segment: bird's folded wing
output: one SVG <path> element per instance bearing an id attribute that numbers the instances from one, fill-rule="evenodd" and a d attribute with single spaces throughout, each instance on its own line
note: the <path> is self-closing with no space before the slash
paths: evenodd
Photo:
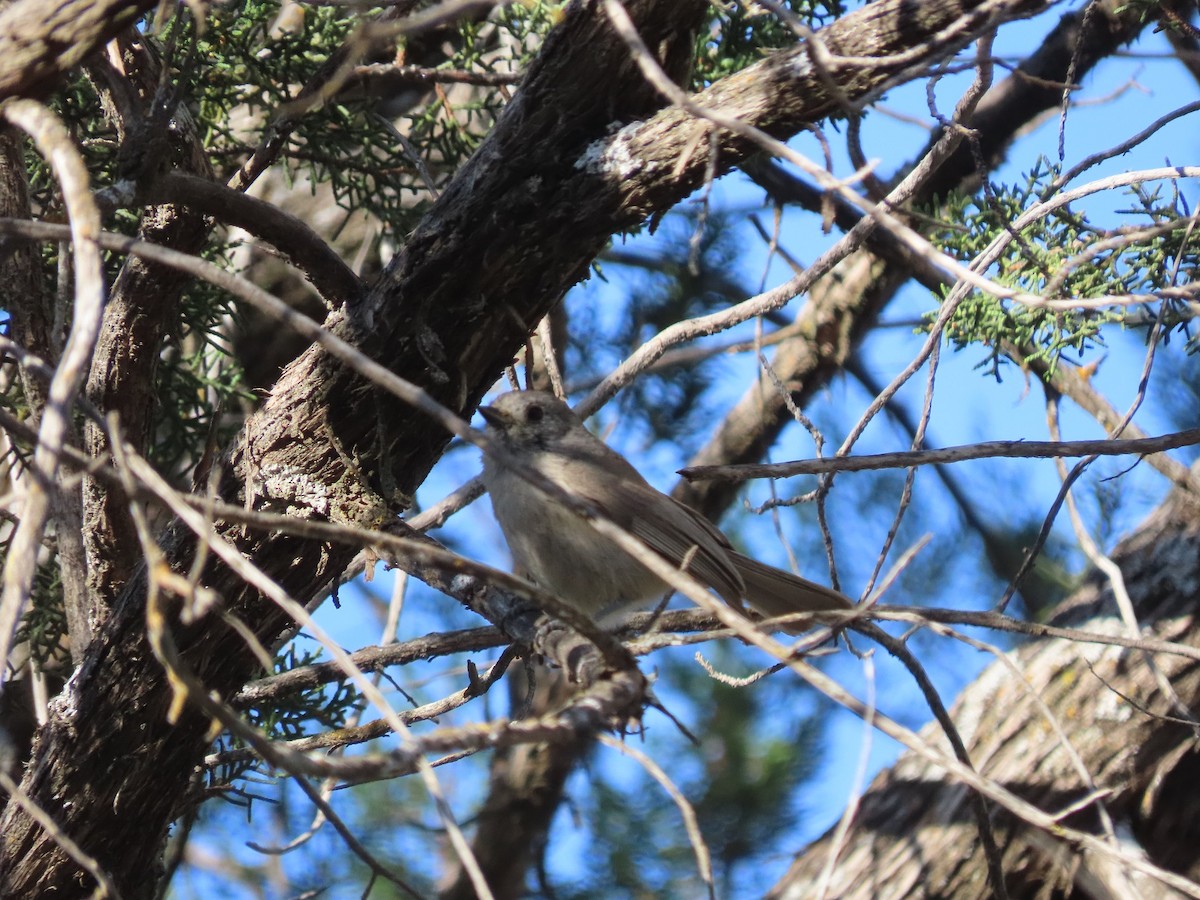
<path id="1" fill-rule="evenodd" d="M 705 519 L 687 507 L 640 481 L 618 481 L 611 478 L 606 484 L 606 490 L 617 494 L 608 504 L 598 497 L 588 497 L 616 523 L 638 538 L 677 568 L 686 562 L 686 572 L 712 588 L 727 602 L 740 609 L 745 592 L 740 574 L 727 555 L 732 552 L 725 536 Z M 616 514 L 617 509 L 628 511 L 623 515 Z"/>

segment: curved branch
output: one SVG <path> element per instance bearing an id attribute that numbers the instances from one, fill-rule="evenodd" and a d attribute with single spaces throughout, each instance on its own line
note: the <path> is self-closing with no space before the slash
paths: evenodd
<path id="1" fill-rule="evenodd" d="M 236 226 L 273 247 L 307 277 L 330 309 L 355 300 L 363 289 L 362 282 L 330 246 L 302 220 L 265 201 L 204 178 L 179 172 L 171 172 L 163 175 L 151 188 L 147 199 L 156 203 L 180 203 L 212 217 L 222 224 Z"/>

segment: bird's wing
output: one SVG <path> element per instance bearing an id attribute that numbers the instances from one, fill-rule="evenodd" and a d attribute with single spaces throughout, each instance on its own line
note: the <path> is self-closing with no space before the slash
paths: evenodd
<path id="1" fill-rule="evenodd" d="M 627 530 L 677 567 L 687 562 L 686 572 L 711 587 L 728 603 L 740 609 L 745 590 L 742 579 L 728 555 L 731 551 L 724 535 L 709 522 L 689 508 L 653 488 L 638 476 L 637 480 L 609 478 L 604 491 L 612 493 L 607 503 L 603 497 L 589 496 L 588 500 L 593 503 L 618 525 Z"/>

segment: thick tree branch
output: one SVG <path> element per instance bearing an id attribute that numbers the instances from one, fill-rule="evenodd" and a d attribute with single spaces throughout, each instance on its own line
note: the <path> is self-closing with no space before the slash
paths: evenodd
<path id="1" fill-rule="evenodd" d="M 179 172 L 166 173 L 150 188 L 149 196 L 154 202 L 177 204 L 212 217 L 224 225 L 239 227 L 273 247 L 309 280 L 328 307 L 336 307 L 355 299 L 363 288 L 361 281 L 331 247 L 304 222 L 270 203 L 204 178 Z"/>
<path id="2" fill-rule="evenodd" d="M 740 481 L 756 478 L 778 478 L 806 474 L 847 471 L 861 471 L 958 462 L 967 460 L 1002 457 L 1013 458 L 1058 458 L 1091 455 L 1140 455 L 1200 444 L 1200 428 L 1155 437 L 1066 441 L 995 441 L 935 449 L 796 461 L 772 464 L 690 467 L 680 470 L 681 475 L 690 480 L 713 478 Z"/>
<path id="3" fill-rule="evenodd" d="M 180 301 L 189 281 L 185 274 L 132 255 L 126 259 L 109 290 L 103 322 L 85 393 L 96 408 L 119 416 L 123 428 L 140 452 L 146 449 L 159 399 L 157 377 L 160 351 L 168 334 L 178 326 Z M 160 96 L 164 63 L 154 39 L 131 28 L 110 43 L 104 59 L 93 57 L 87 68 L 101 100 L 101 105 L 118 134 L 129 177 L 146 179 L 171 164 L 189 173 L 212 174 L 195 122 L 185 104 L 167 114 Z M 105 487 L 86 475 L 83 484 L 84 542 L 87 554 L 88 624 L 93 633 L 106 616 L 119 591 L 142 560 L 125 498 L 108 493 Z M 180 204 L 151 206 L 143 211 L 138 237 L 188 254 L 200 251 L 212 227 L 201 211 Z M 84 449 L 100 459 L 107 455 L 106 439 L 97 421 L 84 424 Z M 169 117 L 175 127 L 165 127 Z"/>

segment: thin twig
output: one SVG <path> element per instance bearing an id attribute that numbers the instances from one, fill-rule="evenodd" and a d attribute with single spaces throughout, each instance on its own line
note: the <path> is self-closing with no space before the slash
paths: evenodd
<path id="1" fill-rule="evenodd" d="M 694 807 L 665 771 L 650 757 L 625 743 L 602 733 L 596 736 L 599 742 L 635 760 L 653 778 L 659 783 L 671 798 L 679 810 L 696 859 L 701 880 L 705 884 L 710 900 L 716 897 L 711 860 L 711 854 L 702 834 Z"/>
<path id="2" fill-rule="evenodd" d="M 695 466 L 679 470 L 680 475 L 689 480 L 715 479 L 741 481 L 757 478 L 776 478 L 837 472 L 850 472 L 953 463 L 986 458 L 1052 458 L 1094 455 L 1144 455 L 1200 444 L 1200 427 L 1149 438 L 1129 439 L 1108 438 L 1095 440 L 1060 441 L 992 441 L 934 449 L 815 459 L 771 464 L 746 464 L 719 466 Z"/>

